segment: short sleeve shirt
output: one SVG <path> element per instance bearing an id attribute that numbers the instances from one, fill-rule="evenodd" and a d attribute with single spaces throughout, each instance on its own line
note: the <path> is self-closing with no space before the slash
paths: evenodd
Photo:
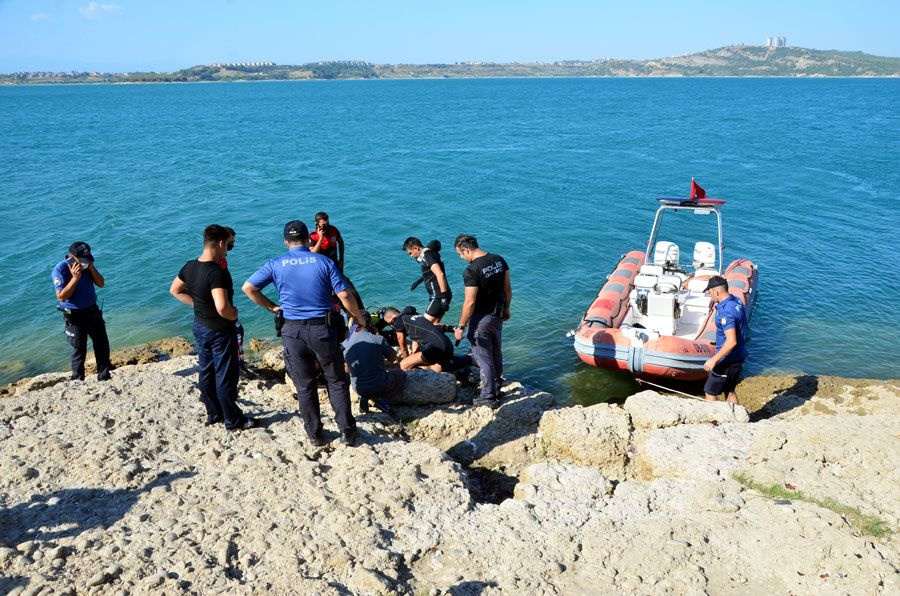
<path id="1" fill-rule="evenodd" d="M 82 275 L 75 287 L 74 291 L 68 299 L 59 303 L 62 308 L 71 309 L 81 309 L 90 307 L 96 303 L 96 292 L 91 274 L 87 271 L 83 271 Z M 73 278 L 67 262 L 63 260 L 55 266 L 52 275 L 52 279 L 54 287 L 57 291 L 63 290 Z"/>
<path id="2" fill-rule="evenodd" d="M 479 315 L 492 314 L 496 316 L 502 315 L 506 303 L 505 288 L 505 273 L 510 270 L 504 258 L 499 255 L 488 253 L 471 261 L 463 273 L 464 286 L 469 287 L 477 287 L 474 314 Z"/>
<path id="3" fill-rule="evenodd" d="M 439 349 L 445 351 L 449 349 L 452 350 L 452 345 L 446 334 L 423 315 L 419 314 L 408 314 L 408 310 L 404 310 L 404 313 L 396 317 L 392 323 L 392 327 L 397 331 L 420 343 L 423 349 L 429 347 Z"/>
<path id="4" fill-rule="evenodd" d="M 332 260 L 324 255 L 311 252 L 309 248 L 304 246 L 291 247 L 288 252 L 265 263 L 246 281 L 260 290 L 274 283 L 278 293 L 278 302 L 287 320 L 304 320 L 326 316 L 333 306 L 333 295 L 348 289 L 346 282 Z"/>
<path id="5" fill-rule="evenodd" d="M 349 366 L 351 379 L 357 392 L 374 392 L 383 388 L 386 383 L 385 359 L 395 356 L 395 352 L 387 343 L 384 337 L 362 330 L 358 330 L 353 333 L 342 343 L 345 361 Z"/>
<path id="6" fill-rule="evenodd" d="M 219 331 L 233 327 L 235 323 L 218 314 L 212 294 L 212 289 L 221 289 L 225 290 L 229 303 L 233 303 L 233 282 L 230 273 L 221 267 L 219 263 L 208 261 L 200 261 L 195 259 L 186 263 L 178 273 L 178 278 L 184 282 L 193 301 L 194 305 L 195 322 L 210 329 Z"/>
<path id="7" fill-rule="evenodd" d="M 725 341 L 725 330 L 734 329 L 736 333 L 737 344 L 727 356 L 723 359 L 721 363 L 732 363 L 743 362 L 748 354 L 746 343 L 747 324 L 746 309 L 742 301 L 734 295 L 730 295 L 725 299 L 716 305 L 716 351 L 720 350 Z"/>

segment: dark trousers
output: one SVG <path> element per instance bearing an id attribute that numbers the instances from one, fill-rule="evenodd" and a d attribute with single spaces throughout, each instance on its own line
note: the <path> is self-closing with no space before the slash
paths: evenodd
<path id="1" fill-rule="evenodd" d="M 91 339 L 97 363 L 97 373 L 98 379 L 103 380 L 109 379 L 112 368 L 110 360 L 110 347 L 104 321 L 100 310 L 95 304 L 88 308 L 73 310 L 65 316 L 65 332 L 68 341 L 72 348 L 71 361 L 72 379 L 83 380 L 85 376 L 85 362 L 87 350 L 87 339 Z"/>
<path id="2" fill-rule="evenodd" d="M 502 318 L 494 315 L 481 315 L 475 314 L 469 322 L 468 338 L 472 347 L 472 355 L 480 370 L 480 377 L 482 385 L 481 396 L 487 398 L 499 397 L 500 383 L 503 372 L 503 367 L 501 346 L 502 338 Z"/>
<path id="3" fill-rule="evenodd" d="M 287 320 L 282 328 L 282 337 L 287 372 L 296 389 L 299 409 L 308 435 L 317 437 L 321 435 L 322 425 L 316 382 L 316 374 L 315 364 L 318 360 L 327 382 L 329 398 L 339 429 L 343 432 L 355 430 L 356 424 L 350 408 L 349 380 L 344 368 L 344 360 L 336 332 L 324 323 L 305 324 L 305 322 Z"/>
<path id="4" fill-rule="evenodd" d="M 366 399 L 373 401 L 383 397 L 387 399 L 389 403 L 396 403 L 400 401 L 403 390 L 407 383 L 407 377 L 405 371 L 398 369 L 391 369 L 386 372 L 384 386 L 373 390 L 359 391 L 360 396 Z"/>
<path id="5" fill-rule="evenodd" d="M 222 330 L 213 330 L 195 322 L 193 327 L 200 368 L 198 383 L 201 394 L 201 400 L 206 408 L 209 419 L 223 419 L 226 428 L 232 428 L 240 424 L 244 419 L 243 412 L 237 404 L 237 388 L 239 376 L 239 366 L 236 333 L 233 327 Z"/>

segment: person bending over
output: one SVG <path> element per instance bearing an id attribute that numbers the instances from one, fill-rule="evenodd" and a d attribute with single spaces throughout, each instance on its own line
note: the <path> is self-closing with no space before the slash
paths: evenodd
<path id="1" fill-rule="evenodd" d="M 472 363 L 472 359 L 467 356 L 455 356 L 453 344 L 445 332 L 451 331 L 453 327 L 434 323 L 423 315 L 417 313 L 415 307 L 407 306 L 402 312 L 392 307 L 385 309 L 384 319 L 396 332 L 402 359 L 400 363 L 401 370 L 410 370 L 420 367 L 428 368 L 436 372 L 452 372 Z M 411 354 L 406 345 L 406 337 L 419 344 L 419 350 Z"/>
<path id="2" fill-rule="evenodd" d="M 364 413 L 368 412 L 368 402 L 373 402 L 376 407 L 393 418 L 397 418 L 390 404 L 398 402 L 406 385 L 406 372 L 401 369 L 386 370 L 385 362 L 396 362 L 397 352 L 387 344 L 385 338 L 375 333 L 372 327 L 360 327 L 351 324 L 349 336 L 342 344 L 347 371 L 350 375 L 352 384 L 360 397 L 360 412 Z"/>

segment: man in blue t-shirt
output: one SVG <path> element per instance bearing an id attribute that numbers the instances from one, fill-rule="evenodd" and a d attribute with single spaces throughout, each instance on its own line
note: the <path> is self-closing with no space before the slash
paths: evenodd
<path id="1" fill-rule="evenodd" d="M 740 377 L 743 364 L 748 354 L 746 345 L 747 327 L 747 316 L 745 306 L 741 300 L 729 292 L 727 280 L 720 276 L 714 276 L 709 279 L 706 290 L 715 305 L 716 341 L 716 354 L 705 362 L 704 369 L 710 374 L 704 388 L 706 400 L 716 400 L 718 395 L 725 394 L 728 403 L 739 404 L 735 389 Z"/>
<path id="2" fill-rule="evenodd" d="M 281 333 L 284 348 L 286 369 L 297 391 L 298 404 L 308 438 L 315 447 L 323 446 L 322 425 L 317 391 L 315 365 L 318 361 L 327 382 L 329 397 L 341 435 L 341 443 L 350 446 L 356 445 L 356 423 L 350 408 L 349 382 L 340 345 L 341 340 L 329 315 L 333 308 L 333 294 L 337 297 L 358 325 L 365 326 L 365 320 L 346 282 L 334 262 L 323 254 L 310 252 L 308 227 L 301 221 L 293 220 L 285 224 L 283 237 L 288 252 L 269 260 L 243 284 L 243 291 L 254 303 L 276 314 L 280 311 L 284 317 Z M 279 305 L 272 301 L 260 291 L 273 282 L 278 293 Z"/>
<path id="3" fill-rule="evenodd" d="M 85 375 L 85 362 L 88 336 L 92 341 L 97 363 L 98 380 L 108 380 L 112 369 L 109 342 L 101 310 L 97 306 L 95 285 L 102 288 L 105 284 L 104 278 L 96 268 L 90 246 L 84 242 L 75 242 L 69 248 L 66 258 L 56 265 L 51 275 L 59 304 L 58 309 L 64 313 L 65 333 L 72 348 L 71 360 L 72 380 L 83 380 Z"/>

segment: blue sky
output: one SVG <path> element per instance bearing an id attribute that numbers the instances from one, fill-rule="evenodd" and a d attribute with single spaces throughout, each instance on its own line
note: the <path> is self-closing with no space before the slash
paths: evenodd
<path id="1" fill-rule="evenodd" d="M 359 59 L 378 63 L 484 61 L 544 61 L 601 58 L 655 58 L 693 52 L 735 43 L 762 44 L 768 35 L 785 35 L 790 45 L 823 49 L 858 50 L 879 55 L 900 56 L 900 0 L 813 1 L 725 0 L 703 2 L 694 0 L 568 1 L 540 2 L 529 0 L 390 1 L 188 0 L 0 0 L 0 72 L 27 70 L 170 70 L 217 61 L 270 61 L 289 64 L 320 60 Z"/>

